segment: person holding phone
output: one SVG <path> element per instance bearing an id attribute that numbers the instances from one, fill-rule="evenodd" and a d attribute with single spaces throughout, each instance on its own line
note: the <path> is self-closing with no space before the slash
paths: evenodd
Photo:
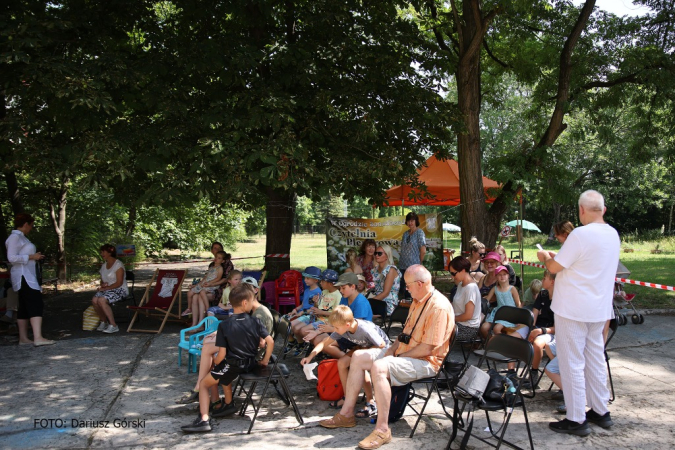
<path id="1" fill-rule="evenodd" d="M 36 247 L 26 236 L 34 227 L 34 218 L 28 213 L 19 213 L 14 220 L 14 229 L 5 242 L 8 260 L 12 264 L 11 271 L 11 277 L 13 288 L 19 294 L 19 305 L 17 315 L 17 322 L 19 330 L 19 345 L 27 345 L 31 344 L 36 347 L 55 344 L 55 341 L 46 339 L 42 336 L 43 301 L 40 285 L 37 278 L 37 262 L 44 259 L 44 255 L 36 251 Z M 29 322 L 33 332 L 33 341 L 28 336 L 28 328 Z"/>

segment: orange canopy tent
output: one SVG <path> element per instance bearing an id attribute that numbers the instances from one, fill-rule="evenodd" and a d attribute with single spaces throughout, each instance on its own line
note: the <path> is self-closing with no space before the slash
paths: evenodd
<path id="1" fill-rule="evenodd" d="M 414 197 L 422 194 L 406 185 L 395 186 L 387 190 L 384 204 L 391 206 L 414 205 L 422 205 L 455 206 L 460 204 L 459 172 L 457 161 L 449 159 L 444 161 L 438 160 L 434 155 L 427 160 L 425 165 L 418 170 L 419 181 L 425 184 L 428 191 L 435 198 L 421 198 L 417 200 L 411 200 L 409 194 L 413 191 Z M 500 188 L 498 183 L 483 176 L 483 184 L 487 202 L 492 203 L 496 199 L 488 194 L 488 189 Z"/>

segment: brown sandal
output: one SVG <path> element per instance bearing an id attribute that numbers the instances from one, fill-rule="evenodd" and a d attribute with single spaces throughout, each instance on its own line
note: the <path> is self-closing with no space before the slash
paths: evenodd
<path id="1" fill-rule="evenodd" d="M 330 419 L 323 420 L 318 423 L 323 427 L 332 429 L 337 428 L 348 428 L 356 426 L 356 421 L 354 416 L 348 417 L 338 413 Z"/>
<path id="2" fill-rule="evenodd" d="M 383 445 L 391 442 L 392 438 L 391 433 L 391 429 L 384 433 L 375 429 L 367 438 L 359 442 L 358 447 L 365 450 L 377 449 Z"/>

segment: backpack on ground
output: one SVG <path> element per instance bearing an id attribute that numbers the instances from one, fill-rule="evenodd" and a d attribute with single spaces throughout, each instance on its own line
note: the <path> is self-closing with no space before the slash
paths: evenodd
<path id="1" fill-rule="evenodd" d="M 320 362 L 317 369 L 318 376 L 317 387 L 317 392 L 320 399 L 326 401 L 334 401 L 342 399 L 344 395 L 343 387 L 340 380 L 337 362 L 337 359 L 327 359 Z"/>
<path id="2" fill-rule="evenodd" d="M 411 401 L 415 394 L 415 390 L 411 383 L 400 386 L 391 386 L 391 399 L 389 412 L 388 423 L 393 423 L 401 419 L 409 402 Z"/>

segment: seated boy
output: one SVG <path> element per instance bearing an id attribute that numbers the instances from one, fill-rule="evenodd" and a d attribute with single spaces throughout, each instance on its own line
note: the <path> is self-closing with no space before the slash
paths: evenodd
<path id="1" fill-rule="evenodd" d="M 556 275 L 546 270 L 542 279 L 541 290 L 536 298 L 533 308 L 534 322 L 535 326 L 529 335 L 528 340 L 533 344 L 534 354 L 532 362 L 532 379 L 536 388 L 539 377 L 539 365 L 543 356 L 545 345 L 553 340 L 555 332 L 554 319 L 554 314 L 551 309 L 551 305 Z"/>
<path id="2" fill-rule="evenodd" d="M 300 329 L 300 334 L 303 338 L 309 333 L 318 329 L 318 327 L 325 324 L 328 317 L 339 304 L 342 297 L 338 289 L 334 285 L 338 280 L 338 273 L 330 268 L 322 272 L 321 277 L 320 285 L 323 290 L 317 305 L 310 308 L 309 313 L 315 316 L 316 320 Z M 296 356 L 301 352 L 300 348 L 294 356 Z"/>
<path id="3" fill-rule="evenodd" d="M 299 351 L 295 354 L 299 354 L 304 344 L 300 330 L 308 324 L 313 322 L 314 316 L 309 312 L 313 304 L 316 304 L 322 292 L 319 286 L 319 282 L 321 278 L 321 271 L 318 267 L 312 266 L 308 266 L 302 274 L 304 278 L 304 281 L 308 288 L 303 293 L 302 304 L 298 307 L 293 309 L 289 316 L 299 316 L 291 322 L 293 334 L 285 351 L 288 352 L 297 345 Z"/>
<path id="4" fill-rule="evenodd" d="M 339 276 L 338 281 L 335 286 L 339 288 L 342 297 L 340 301 L 340 305 L 348 306 L 356 319 L 363 319 L 372 322 L 373 314 L 370 304 L 363 294 L 359 293 L 357 289 L 358 279 L 356 274 L 347 272 Z M 339 338 L 336 342 L 324 347 L 323 352 L 334 358 L 340 358 L 355 345 L 352 342 L 343 338 Z M 310 342 L 315 346 L 335 330 L 331 325 L 325 324 L 319 326 L 316 331 L 309 332 L 304 338 L 305 341 Z"/>
<path id="5" fill-rule="evenodd" d="M 218 353 L 214 358 L 215 368 L 201 380 L 199 388 L 199 415 L 192 424 L 181 427 L 184 432 L 206 432 L 211 431 L 209 412 L 209 392 L 210 388 L 219 384 L 223 386 L 225 397 L 225 403 L 218 409 L 213 411 L 213 417 L 227 416 L 236 413 L 237 407 L 233 402 L 231 383 L 241 373 L 248 372 L 256 366 L 256 358 L 261 338 L 265 340 L 266 350 L 264 357 L 258 364 L 262 366 L 267 366 L 273 352 L 274 342 L 261 322 L 249 315 L 255 298 L 254 292 L 250 287 L 241 285 L 232 289 L 229 299 L 234 311 L 233 315 L 219 324 L 216 339 Z"/>
<path id="6" fill-rule="evenodd" d="M 343 387 L 346 386 L 349 367 L 351 360 L 351 356 L 356 349 L 363 348 L 387 348 L 390 344 L 390 340 L 384 331 L 378 326 L 369 321 L 354 318 L 352 311 L 349 307 L 342 305 L 335 308 L 328 319 L 335 331 L 318 344 L 309 355 L 301 360 L 301 366 L 310 363 L 315 356 L 322 351 L 325 346 L 330 346 L 339 339 L 346 339 L 355 346 L 337 361 L 340 379 Z M 363 385 L 366 396 L 366 404 L 365 409 L 356 413 L 356 417 L 368 417 L 378 412 L 373 400 L 372 384 L 367 376 Z M 337 401 L 330 405 L 337 407 L 342 405 Z"/>

